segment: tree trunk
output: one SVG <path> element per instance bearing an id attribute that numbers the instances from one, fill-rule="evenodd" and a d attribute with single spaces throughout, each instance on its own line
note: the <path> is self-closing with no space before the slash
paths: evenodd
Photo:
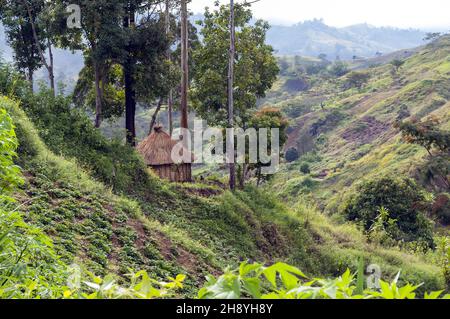
<path id="1" fill-rule="evenodd" d="M 34 81 L 33 76 L 34 78 L 34 72 L 32 68 L 28 68 L 27 72 L 27 74 L 28 72 L 27 79 L 29 82 L 32 93 L 34 90 L 34 86 L 33 88 Z"/>
<path id="2" fill-rule="evenodd" d="M 188 18 L 187 5 L 186 0 L 181 0 L 181 66 L 182 70 L 181 89 L 181 105 L 180 109 L 181 113 L 181 128 L 188 129 L 188 84 L 189 78 L 188 55 Z M 190 163 L 186 163 L 188 179 L 190 182 L 192 173 Z M 187 150 L 187 140 L 183 139 Z"/>
<path id="3" fill-rule="evenodd" d="M 149 131 L 149 135 L 151 134 L 155 125 L 157 118 L 157 116 L 162 106 L 163 100 L 163 98 L 160 98 L 160 99 L 154 113 L 153 113 L 150 124 Z"/>
<path id="4" fill-rule="evenodd" d="M 95 60 L 94 63 L 95 83 L 95 91 L 96 95 L 95 98 L 96 108 L 95 127 L 98 128 L 101 126 L 102 120 L 102 90 L 100 85 L 101 79 L 101 75 L 100 68 L 97 62 Z"/>
<path id="5" fill-rule="evenodd" d="M 234 128 L 234 70 L 235 48 L 235 32 L 234 9 L 234 0 L 230 0 L 230 43 L 229 58 L 228 81 L 228 124 L 229 128 Z M 234 190 L 236 186 L 236 170 L 234 160 L 234 146 L 233 148 L 233 158 L 229 164 L 229 179 L 230 189 Z M 234 143 L 234 141 L 228 141 L 227 139 L 227 143 Z"/>
<path id="6" fill-rule="evenodd" d="M 172 135 L 173 131 L 173 94 L 172 90 L 170 90 L 168 98 L 168 113 L 169 131 L 170 135 Z"/>
<path id="7" fill-rule="evenodd" d="M 181 67 L 182 71 L 181 88 L 181 109 L 180 107 L 181 115 L 181 128 L 188 128 L 188 107 L 187 103 L 188 97 L 187 95 L 188 91 L 188 42 L 187 17 L 187 7 L 186 0 L 181 0 Z"/>
<path id="8" fill-rule="evenodd" d="M 48 40 L 48 44 L 49 56 L 50 64 L 48 70 L 50 81 L 50 85 L 54 95 L 56 96 L 55 78 L 54 73 L 54 61 L 52 49 L 52 45 L 49 39 Z"/>
<path id="9" fill-rule="evenodd" d="M 172 135 L 173 129 L 173 113 L 172 115 L 173 109 L 173 92 L 170 88 L 167 100 L 168 110 L 168 116 L 169 134 Z M 166 1 L 165 7 L 166 5 L 165 18 L 166 34 L 169 38 L 170 34 L 170 2 L 171 1 L 167 0 Z M 170 61 L 171 59 L 171 50 L 169 45 L 166 58 Z"/>
<path id="10" fill-rule="evenodd" d="M 136 144 L 135 115 L 136 109 L 136 94 L 135 90 L 134 67 L 134 63 L 132 55 L 131 49 L 128 45 L 126 49 L 128 54 L 128 55 L 124 64 L 124 71 L 125 93 L 125 110 L 126 140 L 128 144 L 134 147 Z M 134 26 L 135 20 L 135 14 L 134 9 L 131 8 L 128 13 L 128 14 L 124 19 L 124 28 L 130 28 Z"/>
<path id="11" fill-rule="evenodd" d="M 259 187 L 261 182 L 261 167 L 258 167 L 256 171 L 257 179 L 257 187 Z"/>

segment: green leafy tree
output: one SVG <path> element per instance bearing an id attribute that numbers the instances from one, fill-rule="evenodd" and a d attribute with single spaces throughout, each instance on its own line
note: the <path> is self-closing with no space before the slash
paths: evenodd
<path id="1" fill-rule="evenodd" d="M 118 23 L 120 14 L 123 10 L 123 1 L 91 0 L 58 0 L 60 7 L 64 8 L 74 4 L 79 6 L 81 10 L 80 28 L 71 28 L 65 23 L 68 18 L 67 14 L 60 16 L 58 35 L 60 33 L 60 46 L 74 50 L 81 50 L 85 58 L 85 66 L 80 74 L 75 93 L 75 101 L 79 104 L 87 106 L 95 111 L 95 126 L 99 127 L 103 119 L 124 109 L 116 104 L 120 103 L 124 104 L 123 91 L 118 85 L 123 83 L 122 79 L 117 79 L 117 71 L 118 59 L 123 53 L 122 49 L 124 38 L 123 31 Z"/>
<path id="2" fill-rule="evenodd" d="M 341 210 L 345 217 L 349 220 L 361 223 L 366 231 L 374 230 L 374 225 L 377 221 L 381 221 L 384 227 L 392 238 L 397 241 L 424 241 L 429 247 L 433 247 L 432 226 L 424 214 L 426 203 L 424 196 L 421 190 L 413 180 L 406 178 L 383 177 L 377 179 L 366 181 L 359 185 L 355 193 L 349 195 L 342 205 Z"/>
<path id="3" fill-rule="evenodd" d="M 437 175 L 448 190 L 450 187 L 450 183 L 448 176 L 450 173 L 450 132 L 439 128 L 440 122 L 438 118 L 432 116 L 422 121 L 415 120 L 402 122 L 396 122 L 395 125 L 401 132 L 405 141 L 408 143 L 419 145 L 425 148 L 428 154 L 430 159 L 427 165 L 427 179 L 431 181 Z"/>
<path id="4" fill-rule="evenodd" d="M 345 86 L 347 88 L 356 88 L 359 90 L 363 88 L 363 86 L 367 83 L 370 78 L 370 74 L 368 72 L 360 71 L 353 71 L 346 75 Z"/>
<path id="5" fill-rule="evenodd" d="M 348 67 L 346 63 L 338 60 L 339 61 L 336 61 L 330 66 L 328 71 L 329 71 L 330 74 L 336 77 L 340 77 L 348 73 Z"/>
<path id="6" fill-rule="evenodd" d="M 403 66 L 405 62 L 404 60 L 396 59 L 395 59 L 390 62 L 390 63 L 393 67 L 395 72 L 397 73 L 402 66 Z"/>
<path id="7" fill-rule="evenodd" d="M 204 19 L 200 24 L 202 28 L 201 33 L 203 39 L 202 44 L 193 54 L 194 67 L 192 95 L 197 113 L 211 124 L 216 124 L 223 127 L 227 127 L 227 88 L 229 41 L 229 6 L 222 5 L 215 11 L 206 10 Z M 273 54 L 273 48 L 265 43 L 266 33 L 269 28 L 269 24 L 261 20 L 251 23 L 252 13 L 248 7 L 243 5 L 235 5 L 236 47 L 234 77 L 234 121 L 236 125 L 244 126 L 249 120 L 251 116 L 251 110 L 255 108 L 257 99 L 265 96 L 265 92 L 272 86 L 279 71 L 276 59 Z"/>
<path id="8" fill-rule="evenodd" d="M 0 3 L 0 17 L 5 28 L 5 32 L 7 37 L 7 41 L 13 50 L 15 64 L 19 70 L 25 75 L 32 86 L 34 72 L 43 65 L 38 46 L 38 44 L 43 51 L 47 45 L 44 37 L 40 36 L 37 43 L 34 34 L 42 35 L 43 31 L 39 22 L 44 5 L 43 1 L 33 1 L 28 3 L 23 1 L 13 1 L 5 0 Z M 33 10 L 27 11 L 27 5 L 32 6 Z"/>
<path id="9" fill-rule="evenodd" d="M 256 129 L 267 128 L 272 128 L 279 129 L 279 146 L 281 150 L 285 144 L 287 140 L 287 136 L 286 131 L 289 124 L 287 119 L 283 115 L 281 110 L 276 108 L 270 107 L 264 107 L 253 115 L 249 122 L 249 126 Z M 257 180 L 257 185 L 260 185 L 261 180 L 265 180 L 269 179 L 272 175 L 265 175 L 261 174 L 261 171 L 264 166 L 270 166 L 272 163 L 264 164 L 259 162 L 255 164 L 245 165 L 241 169 L 240 187 L 243 187 L 247 170 L 247 166 L 249 171 L 251 170 L 255 171 Z M 271 151 L 271 136 L 268 137 L 267 153 Z M 258 148 L 260 147 L 258 143 Z M 270 130 L 269 133 L 270 136 Z"/>
<path id="10" fill-rule="evenodd" d="M 436 150 L 443 153 L 450 154 L 450 132 L 439 129 L 440 120 L 432 116 L 423 121 L 418 121 L 416 120 L 396 123 L 396 127 L 399 128 L 406 142 L 419 145 L 425 148 L 430 156 L 433 156 L 432 151 Z"/>

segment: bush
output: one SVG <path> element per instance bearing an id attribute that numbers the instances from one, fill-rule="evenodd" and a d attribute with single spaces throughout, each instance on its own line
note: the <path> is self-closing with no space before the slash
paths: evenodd
<path id="1" fill-rule="evenodd" d="M 310 172 L 310 167 L 308 163 L 303 163 L 302 165 L 301 163 L 300 170 L 301 172 L 305 174 L 309 174 L 311 171 Z"/>
<path id="2" fill-rule="evenodd" d="M 358 188 L 356 193 L 350 195 L 341 207 L 341 211 L 348 220 L 359 222 L 364 226 L 365 230 L 369 231 L 378 219 L 381 208 L 387 212 L 385 228 L 393 239 L 400 241 L 425 241 L 429 247 L 433 247 L 432 230 L 431 223 L 427 219 L 423 213 L 425 205 L 425 199 L 420 189 L 412 179 L 408 178 L 383 177 L 378 179 L 367 181 L 361 184 Z M 393 225 L 387 222 L 394 220 L 397 231 L 394 231 Z"/>
<path id="3" fill-rule="evenodd" d="M 287 150 L 285 156 L 287 162 L 293 162 L 299 159 L 299 153 L 297 149 L 292 147 Z"/>
<path id="4" fill-rule="evenodd" d="M 341 61 L 336 61 L 333 65 L 329 67 L 329 73 L 334 76 L 336 77 L 340 77 L 348 73 L 348 68 L 347 64 Z"/>
<path id="5" fill-rule="evenodd" d="M 348 268 L 341 276 L 334 279 L 310 279 L 299 269 L 288 264 L 278 262 L 268 267 L 256 263 L 250 264 L 244 262 L 236 269 L 227 269 L 224 274 L 218 277 L 208 276 L 205 285 L 198 293 L 198 299 L 244 299 L 248 298 L 259 299 L 414 299 L 418 296 L 417 291 L 421 284 L 414 286 L 409 283 L 402 285 L 399 281 L 400 271 L 391 283 L 378 279 L 376 283 L 381 288 L 367 287 L 364 271 L 364 264 L 360 262 L 360 268 L 354 276 Z M 423 299 L 449 299 L 450 295 L 445 295 L 440 291 L 430 293 L 424 292 Z"/>
<path id="6" fill-rule="evenodd" d="M 355 88 L 360 89 L 368 82 L 370 78 L 370 74 L 366 72 L 360 71 L 351 71 L 347 76 L 344 87 L 347 89 L 351 88 Z"/>
<path id="7" fill-rule="evenodd" d="M 0 100 L 0 191 L 0 200 L 4 194 L 11 190 L 16 186 L 21 183 L 21 179 L 19 176 L 20 168 L 14 164 L 13 160 L 16 155 L 16 149 L 18 145 L 11 118 L 4 108 Z"/>

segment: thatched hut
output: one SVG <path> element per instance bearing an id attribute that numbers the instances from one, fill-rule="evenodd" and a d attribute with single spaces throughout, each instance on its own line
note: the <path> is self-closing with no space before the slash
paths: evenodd
<path id="1" fill-rule="evenodd" d="M 168 133 L 167 134 L 160 125 L 154 127 L 153 132 L 137 146 L 137 150 L 144 158 L 145 163 L 161 178 L 174 182 L 190 182 L 192 178 L 191 174 L 190 163 L 182 163 L 178 164 L 173 161 L 171 156 L 173 147 L 180 141 L 173 140 Z"/>

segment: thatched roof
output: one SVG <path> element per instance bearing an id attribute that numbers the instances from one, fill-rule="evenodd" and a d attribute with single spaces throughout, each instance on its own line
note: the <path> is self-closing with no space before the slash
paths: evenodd
<path id="1" fill-rule="evenodd" d="M 171 139 L 170 135 L 163 130 L 162 126 L 155 126 L 153 132 L 146 138 L 137 146 L 137 150 L 144 158 L 145 163 L 150 166 L 166 165 L 175 164 L 171 157 L 172 149 L 179 141 Z"/>

